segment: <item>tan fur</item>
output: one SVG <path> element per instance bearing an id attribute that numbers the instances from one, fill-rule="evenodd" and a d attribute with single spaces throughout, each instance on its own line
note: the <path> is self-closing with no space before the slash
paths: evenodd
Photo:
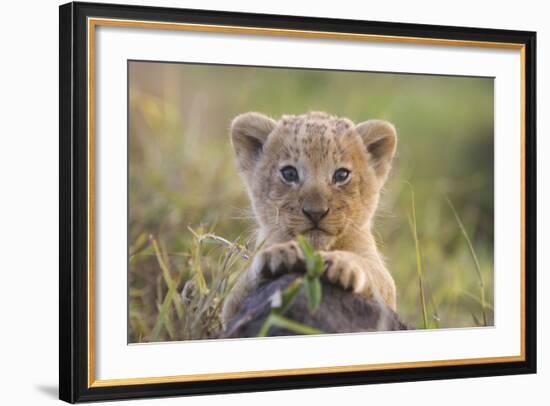
<path id="1" fill-rule="evenodd" d="M 395 151 L 397 141 L 395 129 L 390 123 L 380 120 L 371 120 L 355 125 L 349 119 L 334 117 L 320 111 L 296 116 L 283 116 L 278 122 L 259 113 L 246 113 L 236 117 L 231 124 L 231 138 L 241 174 L 248 191 L 259 230 L 257 244 L 262 244 L 249 269 L 245 271 L 224 303 L 222 318 L 225 323 L 235 315 L 243 298 L 256 288 L 261 281 L 279 273 L 303 268 L 303 256 L 294 239 L 301 234 L 322 254 L 325 264 L 325 274 L 329 280 L 366 297 L 380 298 L 395 310 L 396 295 L 394 282 L 379 253 L 371 231 L 371 220 L 377 207 L 380 191 L 387 177 Z M 290 165 L 298 169 L 299 182 L 290 184 L 283 179 L 280 169 Z M 340 167 L 351 171 L 346 183 L 334 183 L 334 174 Z M 318 223 L 318 229 L 311 229 L 316 225 L 303 210 L 327 213 Z"/>

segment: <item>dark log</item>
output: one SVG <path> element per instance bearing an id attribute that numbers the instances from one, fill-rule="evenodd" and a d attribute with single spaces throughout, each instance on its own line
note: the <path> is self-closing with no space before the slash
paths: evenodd
<path id="1" fill-rule="evenodd" d="M 320 305 L 314 314 L 310 313 L 307 306 L 307 300 L 304 294 L 299 294 L 284 316 L 287 318 L 307 326 L 315 328 L 325 333 L 348 333 L 374 331 L 405 330 L 410 328 L 401 321 L 396 313 L 383 303 L 372 299 L 367 299 L 326 281 L 322 281 L 322 299 Z M 233 338 L 256 337 L 264 322 L 271 311 L 271 299 L 278 291 L 282 292 L 299 274 L 290 273 L 266 282 L 248 296 L 242 303 L 240 312 L 229 322 L 222 336 L 226 338 Z M 269 336 L 297 335 L 297 333 L 281 328 L 273 327 L 268 332 Z"/>

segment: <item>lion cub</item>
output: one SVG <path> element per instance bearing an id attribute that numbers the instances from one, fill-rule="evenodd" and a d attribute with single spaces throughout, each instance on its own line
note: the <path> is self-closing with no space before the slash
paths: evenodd
<path id="1" fill-rule="evenodd" d="M 320 112 L 283 116 L 278 122 L 260 113 L 251 112 L 236 116 L 231 125 L 231 140 L 259 228 L 257 243 L 262 244 L 251 265 L 241 276 L 225 301 L 221 317 L 226 324 L 238 311 L 241 301 L 264 280 L 284 272 L 304 270 L 303 255 L 295 240 L 298 235 L 303 235 L 322 256 L 325 264 L 325 275 L 328 280 L 369 298 L 379 298 L 395 310 L 396 306 L 396 292 L 394 282 L 379 253 L 371 229 L 371 220 L 377 207 L 380 191 L 387 177 L 396 148 L 397 140 L 395 126 L 383 120 L 370 120 L 356 125 L 347 118 L 339 118 Z"/>

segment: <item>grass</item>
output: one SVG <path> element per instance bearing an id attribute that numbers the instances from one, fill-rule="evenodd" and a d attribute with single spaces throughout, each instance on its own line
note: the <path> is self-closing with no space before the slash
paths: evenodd
<path id="1" fill-rule="evenodd" d="M 411 208 L 412 218 L 411 227 L 413 235 L 415 245 L 416 267 L 418 279 L 419 289 L 419 295 L 421 304 L 423 324 L 424 328 L 429 328 L 427 313 L 425 293 L 423 280 L 422 261 L 420 251 L 420 244 L 418 236 L 415 203 L 414 195 L 414 191 L 413 186 L 409 184 L 411 191 Z"/>
<path id="2" fill-rule="evenodd" d="M 230 290 L 239 274 L 245 270 L 254 254 L 239 240 L 232 242 L 211 232 L 196 231 L 189 227 L 187 231 L 191 234 L 194 242 L 188 252 L 179 253 L 180 257 L 187 258 L 187 267 L 171 269 L 169 255 L 160 248 L 156 239 L 150 235 L 149 245 L 143 247 L 143 254 L 152 249 L 158 266 L 157 291 L 157 303 L 153 326 L 150 331 L 146 331 L 142 320 L 130 319 L 142 331 L 137 342 L 147 342 L 215 338 L 221 331 L 220 311 L 223 301 Z M 319 330 L 296 322 L 285 317 L 286 312 L 292 304 L 297 295 L 306 295 L 310 313 L 315 313 L 321 301 L 322 295 L 320 278 L 323 271 L 323 261 L 320 255 L 314 251 L 303 237 L 299 237 L 298 241 L 306 260 L 306 272 L 304 277 L 298 278 L 272 303 L 272 310 L 258 333 L 259 338 L 266 336 L 272 327 L 284 328 L 300 334 L 324 334 Z M 438 328 L 440 320 L 434 300 L 429 289 L 425 289 L 420 240 L 418 234 L 414 192 L 413 186 L 409 184 L 411 195 L 411 214 L 410 223 L 415 249 L 416 271 L 418 282 L 418 298 L 420 302 L 422 328 Z M 457 222 L 457 232 L 463 236 L 473 261 L 475 273 L 479 286 L 479 296 L 466 291 L 462 292 L 464 296 L 475 301 L 479 307 L 476 312 L 480 313 L 482 317 L 480 322 L 473 311 L 472 316 L 476 325 L 488 326 L 488 313 L 493 311 L 493 306 L 486 304 L 484 283 L 480 264 L 469 236 L 451 200 L 446 200 Z M 206 246 L 212 243 L 219 245 L 221 250 L 208 250 Z M 427 295 L 430 300 L 432 318 L 428 317 Z"/>
<path id="3" fill-rule="evenodd" d="M 373 229 L 379 247 L 396 282 L 398 313 L 405 322 L 417 328 L 442 328 L 492 325 L 494 321 L 493 294 L 493 84 L 492 79 L 367 73 L 248 68 L 132 62 L 130 66 L 129 125 L 129 342 L 204 339 L 215 337 L 220 328 L 219 312 L 225 297 L 254 254 L 254 222 L 245 190 L 238 175 L 227 133 L 228 126 L 234 115 L 255 109 L 278 118 L 281 114 L 321 110 L 348 117 L 357 122 L 372 118 L 391 120 L 398 129 L 399 144 L 393 170 L 382 194 Z"/>
<path id="4" fill-rule="evenodd" d="M 300 293 L 307 297 L 308 310 L 312 315 L 317 311 L 322 299 L 322 287 L 320 279 L 323 273 L 324 265 L 323 260 L 320 254 L 314 251 L 310 245 L 303 236 L 298 236 L 297 240 L 304 255 L 306 267 L 306 271 L 304 276 L 296 279 L 281 293 L 279 292 L 280 298 L 272 302 L 272 309 L 261 328 L 258 334 L 259 337 L 264 337 L 268 335 L 271 327 L 277 327 L 289 330 L 299 334 L 324 334 L 321 330 L 301 324 L 289 319 L 284 316 L 286 312 Z"/>
<path id="5" fill-rule="evenodd" d="M 277 327 L 289 330 L 294 332 L 298 334 L 309 335 L 316 335 L 323 334 L 323 331 L 305 325 L 294 321 L 276 313 L 271 313 L 267 318 L 265 322 L 259 332 L 257 337 L 266 337 L 271 327 Z"/>
<path id="6" fill-rule="evenodd" d="M 483 319 L 483 325 L 487 327 L 487 307 L 485 297 L 485 286 L 481 269 L 475 250 L 466 230 L 455 208 L 450 199 L 447 199 L 449 205 L 455 217 L 461 232 L 464 237 L 473 260 L 479 284 L 480 297 L 479 299 L 481 306 L 481 311 Z"/>
<path id="7" fill-rule="evenodd" d="M 149 262 L 150 258 L 147 253 L 151 246 L 160 276 L 155 279 L 154 287 L 156 292 L 154 317 L 151 324 L 141 318 L 139 313 L 130 311 L 130 322 L 137 327 L 130 335 L 130 341 L 149 342 L 172 340 L 190 340 L 216 337 L 222 327 L 219 316 L 223 300 L 235 282 L 236 276 L 248 265 L 248 251 L 238 240 L 232 243 L 211 233 L 189 229 L 193 242 L 188 252 L 179 253 L 174 257 L 182 259 L 182 265 L 170 260 L 170 255 L 160 245 L 156 238 L 150 236 L 150 245 L 142 248 L 143 262 Z M 145 290 L 130 292 L 130 300 L 142 299 L 149 290 Z M 210 247 L 211 243 L 222 247 Z M 141 253 L 133 254 L 139 257 Z"/>

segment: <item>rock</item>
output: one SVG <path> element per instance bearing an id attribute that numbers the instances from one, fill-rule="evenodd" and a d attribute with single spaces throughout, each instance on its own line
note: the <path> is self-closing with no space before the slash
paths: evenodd
<path id="1" fill-rule="evenodd" d="M 301 293 L 295 299 L 293 304 L 283 316 L 307 326 L 313 327 L 326 333 L 347 333 L 373 331 L 404 330 L 409 329 L 389 307 L 380 302 L 362 297 L 323 280 L 322 285 L 322 299 L 320 305 L 314 314 L 310 314 L 305 295 Z M 221 337 L 228 338 L 256 337 L 264 322 L 271 310 L 271 299 L 278 291 L 282 291 L 294 280 L 300 275 L 291 273 L 266 282 L 244 300 L 240 311 L 233 320 L 229 322 Z M 297 335 L 297 333 L 281 328 L 273 327 L 268 332 L 269 336 Z"/>

